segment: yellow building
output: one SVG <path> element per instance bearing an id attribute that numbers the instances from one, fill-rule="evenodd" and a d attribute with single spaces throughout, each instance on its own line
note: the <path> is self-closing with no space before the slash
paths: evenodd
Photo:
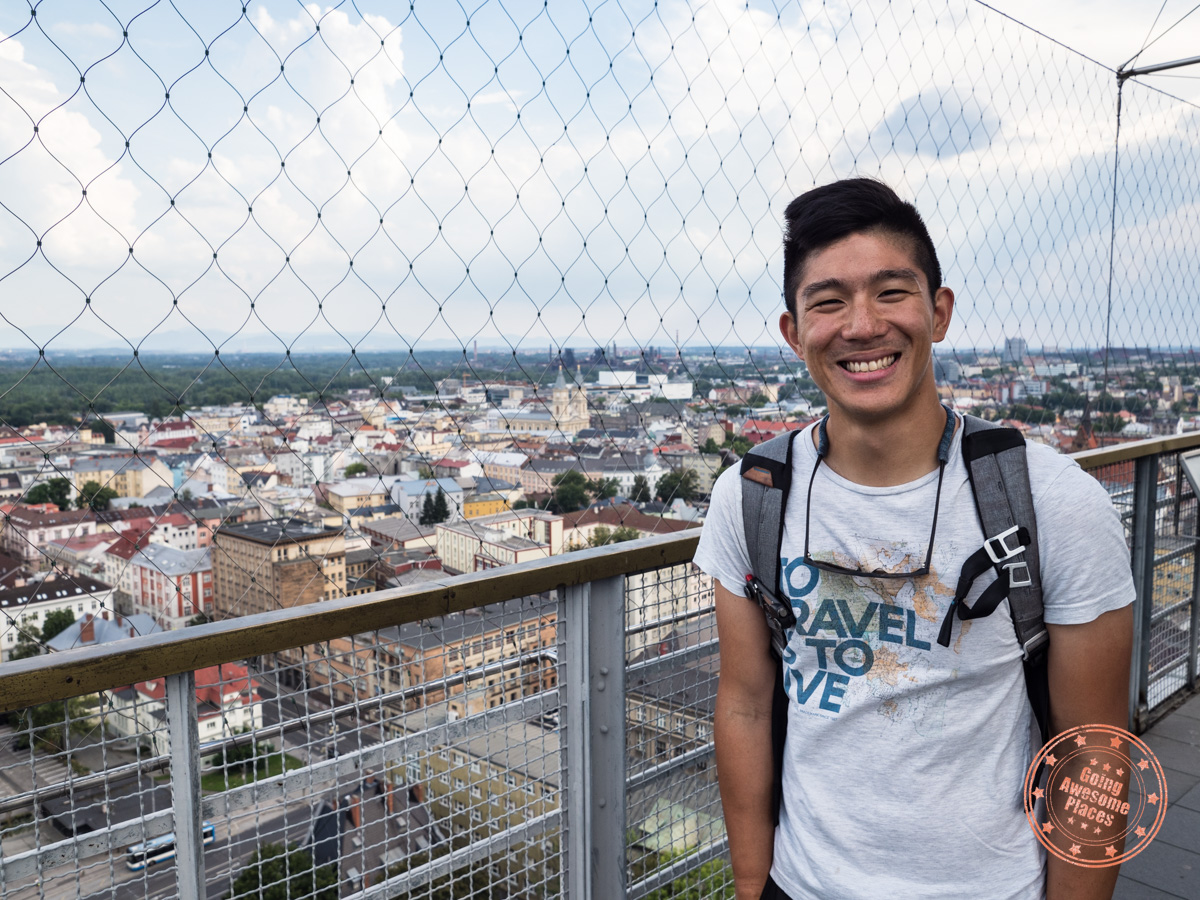
<path id="1" fill-rule="evenodd" d="M 464 500 L 462 514 L 465 519 L 472 519 L 504 512 L 508 507 L 505 499 L 502 495 L 495 493 L 486 493 L 488 494 L 477 495 Z"/>
<path id="2" fill-rule="evenodd" d="M 114 490 L 119 497 L 143 498 L 157 487 L 174 487 L 174 478 L 170 469 L 154 455 L 121 454 L 79 458 L 72 464 L 72 475 L 76 491 L 80 491 L 87 482 L 94 482 Z"/>

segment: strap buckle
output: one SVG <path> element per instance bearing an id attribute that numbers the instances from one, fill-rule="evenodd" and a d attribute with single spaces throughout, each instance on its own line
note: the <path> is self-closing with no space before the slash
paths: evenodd
<path id="1" fill-rule="evenodd" d="M 1023 659 L 1028 660 L 1035 654 L 1043 650 L 1045 645 L 1048 640 L 1048 632 L 1044 628 L 1023 644 Z"/>
<path id="2" fill-rule="evenodd" d="M 1030 586 L 1032 582 L 1031 574 L 1028 566 L 1025 561 L 1018 561 L 1002 566 L 1008 573 L 1009 588 Z"/>
<path id="3" fill-rule="evenodd" d="M 984 547 L 989 557 L 994 564 L 998 564 L 1022 552 L 1026 548 L 1019 541 L 1019 536 L 1015 547 L 1011 547 L 1006 543 L 1006 539 L 1017 535 L 1020 526 L 1015 525 L 1001 533 L 984 541 Z M 994 544 L 998 545 L 999 549 L 994 548 Z"/>

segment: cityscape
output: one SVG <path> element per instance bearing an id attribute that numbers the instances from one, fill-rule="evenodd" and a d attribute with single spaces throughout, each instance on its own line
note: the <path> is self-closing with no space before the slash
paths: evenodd
<path id="1" fill-rule="evenodd" d="M 800 364 L 649 351 L 631 357 L 598 349 L 553 350 L 526 366 L 554 378 L 519 380 L 484 354 L 423 385 L 373 377 L 374 386 L 270 396 L 259 404 L 205 405 L 162 418 L 128 408 L 72 418 L 69 408 L 0 435 L 3 504 L 0 649 L 6 662 L 395 589 L 439 584 L 444 578 L 700 527 L 714 479 L 756 443 L 816 420 L 824 402 Z M 533 702 L 529 716 L 507 714 L 485 729 L 347 779 L 336 767 L 268 825 L 231 817 L 205 877 L 245 887 L 246 872 L 270 877 L 264 854 L 310 853 L 300 868 L 335 871 L 361 888 L 481 835 L 505 833 L 557 811 L 561 789 L 559 707 L 538 703 L 558 689 L 558 600 L 546 593 L 195 671 L 199 741 L 218 748 L 200 782 L 207 792 L 408 740 L 411 736 Z M 937 356 L 939 390 L 948 405 L 1008 423 L 1065 453 L 1195 429 L 1199 371 L 1184 353 L 1149 366 L 1137 350 L 1110 354 L 1107 382 L 1098 355 L 1031 351 L 1015 337 L 999 353 Z M 133 765 L 139 811 L 171 809 L 170 794 L 149 774 L 168 753 L 165 681 L 156 678 L 70 701 L 68 712 L 30 709 L 9 718 L 13 749 L 23 745 L 39 781 L 85 772 L 100 751 Z M 632 768 L 685 758 L 677 774 L 714 787 L 708 755 L 716 674 L 711 656 L 695 656 L 628 690 L 626 733 Z M 712 582 L 688 562 L 629 578 L 624 618 L 626 659 L 631 663 L 713 644 Z M 487 877 L 466 870 L 452 877 L 487 896 L 555 896 L 560 877 L 556 830 L 488 857 Z M 720 832 L 719 815 L 688 807 L 696 827 L 682 840 L 665 823 L 682 812 L 656 798 L 642 814 L 648 827 L 637 842 L 643 857 L 692 849 Z M 78 797 L 72 807 L 45 801 L 34 815 L 40 831 L 60 841 L 121 814 L 120 800 L 80 825 Z M 123 880 L 135 894 L 170 896 L 175 882 L 147 864 Z M 22 794 L 17 755 L 0 769 L 16 794 Z M 310 889 L 333 892 L 339 881 L 332 877 Z"/>

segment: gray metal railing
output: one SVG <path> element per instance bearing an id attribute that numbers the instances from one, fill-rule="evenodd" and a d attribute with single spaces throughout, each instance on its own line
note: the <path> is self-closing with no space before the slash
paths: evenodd
<path id="1" fill-rule="evenodd" d="M 10 745 L 0 748 L 0 776 L 14 785 L 0 811 L 0 898 L 53 896 L 45 886 L 74 878 L 77 896 L 240 897 L 246 871 L 270 872 L 262 848 L 277 842 L 309 854 L 305 876 L 315 880 L 329 857 L 340 875 L 333 887 L 305 882 L 312 897 L 403 897 L 449 885 L 450 896 L 645 897 L 681 879 L 700 879 L 707 896 L 723 896 L 729 881 L 712 758 L 711 706 L 718 667 L 711 585 L 690 564 L 699 532 L 640 540 L 412 587 L 235 619 L 110 645 L 8 663 L 0 669 L 0 708 L 16 712 Z M 1200 445 L 1198 434 L 1080 453 L 1078 461 L 1109 488 L 1127 525 L 1137 591 L 1137 648 L 1131 687 L 1131 723 L 1139 732 L 1197 684 L 1197 498 L 1180 472 L 1179 455 Z M 220 670 L 219 690 L 248 690 L 267 713 L 253 734 L 202 733 L 214 702 L 197 676 L 218 666 L 248 664 L 246 681 Z M 175 860 L 139 871 L 129 869 L 127 848 L 173 832 Z M 132 736 L 112 727 L 132 686 L 163 714 L 140 718 Z M 239 774 L 227 759 L 253 739 L 255 775 Z M 28 711 L 59 710 L 57 731 Z M 169 804 L 155 799 L 164 768 L 169 774 Z M 267 740 L 279 742 L 280 771 L 258 766 L 276 755 Z M 216 838 L 206 844 L 206 822 L 215 823 Z M 316 671 L 348 673 L 321 681 Z M 103 763 L 84 774 L 80 760 Z M 368 823 L 371 803 L 385 811 Z M 428 680 L 413 680 L 418 660 Z"/>

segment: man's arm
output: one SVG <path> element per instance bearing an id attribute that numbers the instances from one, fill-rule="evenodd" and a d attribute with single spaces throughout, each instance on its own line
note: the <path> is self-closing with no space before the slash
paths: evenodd
<path id="1" fill-rule="evenodd" d="M 1052 734 L 1058 734 L 1080 725 L 1105 724 L 1128 728 L 1128 704 L 1133 615 L 1132 605 L 1103 614 L 1092 622 L 1078 625 L 1047 625 L 1049 640 L 1048 671 Z M 1093 869 L 1074 865 L 1049 854 L 1047 874 L 1047 900 L 1111 900 L 1120 867 Z"/>
<path id="2" fill-rule="evenodd" d="M 714 720 L 714 734 L 719 786 L 734 873 L 737 900 L 759 900 L 769 874 L 773 858 L 774 829 L 771 802 L 773 775 L 771 719 L 776 664 L 770 652 L 770 635 L 763 612 L 754 602 L 734 594 L 715 581 L 716 608 L 721 664 Z"/>

